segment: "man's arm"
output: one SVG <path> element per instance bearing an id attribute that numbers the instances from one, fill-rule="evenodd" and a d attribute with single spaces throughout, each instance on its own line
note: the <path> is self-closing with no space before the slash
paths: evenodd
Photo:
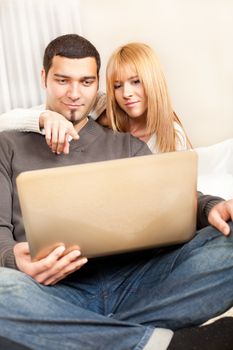
<path id="1" fill-rule="evenodd" d="M 197 222 L 197 230 L 210 224 L 215 227 L 226 236 L 230 233 L 230 228 L 226 221 L 233 221 L 233 199 L 226 201 L 221 198 L 216 196 L 204 195 L 200 192 L 198 192 L 198 199 Z"/>
<path id="2" fill-rule="evenodd" d="M 11 179 L 13 175 L 9 160 L 12 159 L 13 155 L 11 148 L 7 144 L 4 134 L 0 134 L 0 191 L 1 195 L 0 206 L 0 265 L 5 267 L 16 268 L 16 266 L 13 252 L 13 248 L 16 243 L 13 234 L 14 228 L 12 222 L 13 193 L 13 188 Z"/>
<path id="3" fill-rule="evenodd" d="M 0 266 L 18 269 L 34 278 L 37 282 L 49 285 L 56 283 L 71 273 L 81 268 L 87 261 L 86 257 L 81 257 L 81 252 L 77 247 L 72 251 L 65 252 L 65 247 L 61 246 L 55 249 L 47 256 L 39 261 L 32 262 L 29 252 L 29 247 L 27 242 L 22 242 L 25 238 L 24 229 L 22 225 L 21 214 L 17 202 L 17 194 L 15 182 L 15 176 L 14 169 L 18 165 L 14 163 L 14 159 L 17 152 L 17 144 L 16 140 L 12 140 L 12 135 L 3 132 L 0 136 L 0 191 L 1 195 L 0 206 Z M 30 148 L 25 145 L 26 150 Z"/>

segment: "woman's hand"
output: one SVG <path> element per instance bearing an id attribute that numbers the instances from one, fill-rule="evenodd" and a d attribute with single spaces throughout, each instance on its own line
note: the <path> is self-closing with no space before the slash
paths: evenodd
<path id="1" fill-rule="evenodd" d="M 46 141 L 48 145 L 54 153 L 61 154 L 59 153 L 69 154 L 69 143 L 70 139 L 78 140 L 79 138 L 78 134 L 72 123 L 59 113 L 47 110 L 42 112 L 39 119 L 39 124 L 40 128 L 44 128 Z"/>

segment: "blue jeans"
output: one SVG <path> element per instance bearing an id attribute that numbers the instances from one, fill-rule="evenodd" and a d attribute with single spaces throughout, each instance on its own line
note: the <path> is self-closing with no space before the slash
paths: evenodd
<path id="1" fill-rule="evenodd" d="M 208 319 L 221 313 L 233 305 L 233 224 L 231 223 L 232 234 L 227 238 L 211 227 L 200 230 L 191 241 L 183 245 L 90 260 L 83 268 L 54 286 L 47 286 L 41 285 L 25 274 L 12 269 L 0 268 L 0 335 L 4 336 L 35 349 L 62 350 L 66 349 L 85 350 L 118 350 L 143 349 L 156 327 L 175 329 L 200 324 Z"/>

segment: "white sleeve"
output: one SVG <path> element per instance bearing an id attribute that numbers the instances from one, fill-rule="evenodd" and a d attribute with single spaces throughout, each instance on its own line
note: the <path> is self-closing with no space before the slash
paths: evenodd
<path id="1" fill-rule="evenodd" d="M 44 130 L 41 130 L 39 126 L 39 118 L 41 113 L 46 110 L 45 105 L 41 105 L 28 109 L 17 108 L 0 115 L 0 131 L 8 130 L 29 131 L 35 132 L 39 133 L 44 134 Z M 102 92 L 98 92 L 97 98 L 95 104 L 90 112 L 90 116 L 95 120 L 99 117 L 106 108 L 106 94 Z"/>
<path id="2" fill-rule="evenodd" d="M 96 101 L 92 108 L 91 112 L 90 110 L 90 115 L 93 120 L 97 120 L 99 116 L 103 113 L 104 110 L 106 110 L 106 94 L 103 92 L 99 91 L 97 95 Z"/>
<path id="3" fill-rule="evenodd" d="M 45 110 L 45 105 L 41 105 L 28 109 L 17 108 L 0 115 L 0 131 L 8 130 L 29 131 L 40 133 L 43 133 L 39 126 L 39 117 L 43 110 Z"/>

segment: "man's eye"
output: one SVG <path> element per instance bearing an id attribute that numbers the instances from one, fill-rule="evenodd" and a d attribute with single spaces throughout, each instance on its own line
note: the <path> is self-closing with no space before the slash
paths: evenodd
<path id="1" fill-rule="evenodd" d="M 83 83 L 84 86 L 89 86 L 95 81 L 93 80 L 84 80 Z"/>
<path id="2" fill-rule="evenodd" d="M 67 83 L 67 80 L 63 79 L 56 79 L 56 80 L 59 84 L 63 85 Z"/>

